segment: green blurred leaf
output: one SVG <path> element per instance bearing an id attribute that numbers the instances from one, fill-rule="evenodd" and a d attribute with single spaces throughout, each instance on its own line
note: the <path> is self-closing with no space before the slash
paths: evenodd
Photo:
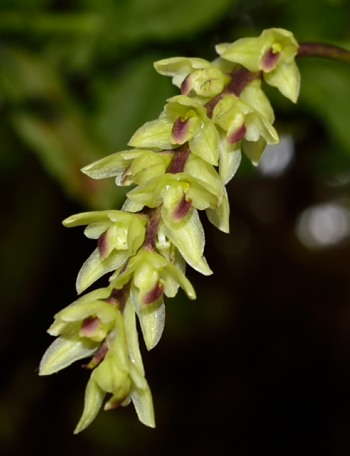
<path id="1" fill-rule="evenodd" d="M 157 59 L 152 55 L 130 62 L 118 78 L 111 80 L 99 79 L 95 87 L 98 107 L 95 115 L 92 119 L 100 136 L 106 140 L 112 148 L 119 149 L 125 148 L 132 135 L 144 122 L 158 117 L 164 105 L 166 99 L 174 94 L 174 89 L 170 84 L 168 79 L 160 76 L 156 73 L 153 67 L 153 61 Z"/>
<path id="2" fill-rule="evenodd" d="M 283 0 L 279 2 L 279 8 L 283 15 L 286 23 L 284 26 L 292 30 L 296 30 L 296 38 L 299 40 L 319 40 L 321 36 L 324 41 L 336 38 L 342 30 L 346 32 L 349 28 L 348 20 L 350 12 L 350 3 L 345 0 L 292 0 Z"/>
<path id="3" fill-rule="evenodd" d="M 233 8 L 235 2 L 231 0 L 179 0 L 175 1 L 171 0 L 129 0 L 125 5 L 125 22 L 121 24 L 121 34 L 133 40 L 147 37 L 156 38 L 168 38 L 181 37 L 182 35 L 193 34 L 211 24 Z"/>
<path id="4" fill-rule="evenodd" d="M 116 204 L 118 193 L 112 185 L 107 192 L 108 181 L 97 182 L 93 181 L 80 172 L 80 168 L 89 161 L 86 157 L 99 154 L 93 152 L 92 146 L 88 144 L 84 133 L 72 119 L 63 119 L 59 122 L 51 123 L 27 113 L 22 112 L 12 116 L 13 124 L 19 134 L 25 142 L 37 156 L 50 175 L 61 184 L 63 190 L 86 206 L 99 208 L 110 207 Z M 124 195 L 119 192 L 120 197 Z"/>
<path id="5" fill-rule="evenodd" d="M 112 183 L 105 182 L 93 182 L 80 172 L 80 168 L 107 153 L 103 145 L 95 142 L 89 134 L 83 111 L 79 108 L 60 77 L 46 61 L 23 51 L 9 48 L 2 52 L 0 83 L 0 89 L 3 96 L 10 107 L 9 121 L 23 142 L 27 144 L 36 155 L 51 176 L 62 185 L 63 190 L 87 206 L 100 208 L 107 207 L 117 203 L 119 194 L 122 203 L 123 193 L 115 191 Z"/>
<path id="6" fill-rule="evenodd" d="M 11 33 L 15 32 L 25 36 L 35 37 L 45 39 L 45 47 L 49 50 L 52 57 L 65 59 L 64 64 L 70 66 L 89 65 L 102 56 L 124 54 L 128 46 L 143 45 L 147 42 L 161 41 L 179 38 L 182 40 L 203 30 L 230 12 L 236 4 L 236 0 L 165 0 L 151 0 L 103 1 L 99 2 L 88 0 L 80 2 L 78 8 L 71 11 L 66 11 L 59 14 L 48 11 L 41 11 L 33 16 L 29 14 L 26 8 L 9 11 L 3 11 L 0 15 L 0 32 Z"/>
<path id="7" fill-rule="evenodd" d="M 302 60 L 298 62 L 300 67 L 302 76 L 301 81 L 301 87 L 300 102 L 309 108 L 313 113 L 324 125 L 334 139 L 338 142 L 350 153 L 350 131 L 349 127 L 350 111 L 350 67 L 341 63 L 315 59 Z"/>

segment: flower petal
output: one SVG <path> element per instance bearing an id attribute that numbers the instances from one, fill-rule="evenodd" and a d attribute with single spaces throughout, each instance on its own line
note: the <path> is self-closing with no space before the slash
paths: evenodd
<path id="1" fill-rule="evenodd" d="M 183 272 L 175 265 L 169 263 L 166 269 L 166 275 L 171 277 L 184 291 L 189 299 L 196 299 L 196 294 L 194 289 L 191 283 L 187 278 Z M 171 294 L 167 294 L 167 289 L 165 289 L 165 293 L 167 297 L 172 297 L 172 295 Z"/>
<path id="2" fill-rule="evenodd" d="M 110 256 L 103 260 L 100 255 L 98 248 L 96 248 L 83 264 L 78 274 L 76 282 L 76 287 L 78 294 L 79 294 L 88 288 L 92 284 L 101 277 L 106 274 L 118 268 L 124 264 L 130 254 L 128 251 L 116 251 L 112 252 Z"/>
<path id="3" fill-rule="evenodd" d="M 220 155 L 219 174 L 224 186 L 233 178 L 237 171 L 241 162 L 241 151 L 238 143 L 229 144 L 225 137 L 220 144 Z"/>
<path id="4" fill-rule="evenodd" d="M 217 208 L 213 209 L 210 208 L 206 209 L 206 214 L 210 222 L 216 227 L 220 230 L 226 233 L 229 233 L 229 218 L 230 208 L 229 204 L 226 189 L 225 194 L 221 201 L 220 205 Z"/>
<path id="5" fill-rule="evenodd" d="M 129 141 L 128 145 L 133 147 L 154 148 L 162 150 L 171 149 L 174 147 L 171 141 L 171 136 L 173 124 L 165 117 L 160 118 L 149 122 L 147 122 L 137 130 Z"/>
<path id="6" fill-rule="evenodd" d="M 223 58 L 232 62 L 240 64 L 246 68 L 250 71 L 255 72 L 260 70 L 258 63 L 261 52 L 262 43 L 260 39 L 253 37 L 243 38 L 239 39 L 232 43 L 226 43 L 218 44 L 215 48 L 217 53 Z"/>
<path id="7" fill-rule="evenodd" d="M 186 217 L 182 220 L 178 222 L 173 222 L 171 218 L 167 216 L 166 211 L 162 210 L 162 212 L 164 223 L 164 232 L 171 242 L 176 246 L 187 263 L 193 268 L 205 275 L 210 275 L 212 272 L 207 265 L 203 263 L 202 258 L 204 249 L 205 241 L 204 231 L 196 209 L 192 208 Z"/>
<path id="8" fill-rule="evenodd" d="M 148 386 L 144 388 L 138 388 L 135 384 L 131 391 L 131 398 L 135 408 L 137 414 L 140 421 L 147 426 L 152 427 L 150 428 L 155 428 L 155 420 L 154 415 L 153 402 L 151 392 Z"/>
<path id="9" fill-rule="evenodd" d="M 77 334 L 75 338 L 68 339 L 61 337 L 57 338 L 48 348 L 44 354 L 40 363 L 39 370 L 39 375 L 49 375 L 58 372 L 78 360 L 85 358 L 94 354 L 100 344 L 87 339 L 83 339 Z"/>
<path id="10" fill-rule="evenodd" d="M 96 179 L 100 179 L 118 176 L 122 172 L 128 167 L 131 161 L 143 153 L 143 150 L 133 149 L 118 152 L 111 154 L 85 166 L 81 170 L 82 172 L 91 178 Z"/>
<path id="11" fill-rule="evenodd" d="M 108 323 L 112 322 L 115 318 L 115 314 L 116 310 L 112 305 L 107 302 L 99 300 L 93 300 L 89 302 L 85 300 L 78 302 L 74 303 L 64 309 L 57 314 L 55 318 L 59 319 L 66 322 L 72 322 L 81 321 L 93 315 L 97 316 L 99 320 L 104 323 Z"/>
<path id="12" fill-rule="evenodd" d="M 193 153 L 207 162 L 212 165 L 217 165 L 218 159 L 218 141 L 219 141 L 217 129 L 212 121 L 208 119 L 205 123 L 204 121 L 201 130 L 193 138 L 190 142 L 190 148 Z"/>
<path id="13" fill-rule="evenodd" d="M 142 305 L 139 301 L 139 292 L 135 287 L 131 287 L 131 296 L 140 324 L 143 336 L 147 350 L 150 350 L 156 346 L 160 339 L 164 329 L 165 319 L 165 306 L 162 297 L 150 305 Z"/>
<path id="14" fill-rule="evenodd" d="M 124 324 L 129 356 L 130 360 L 136 367 L 140 375 L 144 375 L 144 369 L 141 355 L 139 345 L 138 333 L 137 333 L 135 313 L 135 308 L 130 297 L 126 302 L 123 313 Z"/>
<path id="15" fill-rule="evenodd" d="M 274 112 L 269 100 L 261 88 L 261 79 L 255 79 L 246 86 L 243 90 L 240 95 L 240 99 L 245 103 L 253 108 L 268 120 L 272 124 L 274 120 Z"/>
<path id="16" fill-rule="evenodd" d="M 62 222 L 65 227 L 75 227 L 83 225 L 88 225 L 94 223 L 104 223 L 109 221 L 109 213 L 112 211 L 106 210 L 102 211 L 93 211 L 80 213 L 72 215 L 67 218 Z"/>
<path id="17" fill-rule="evenodd" d="M 188 174 L 197 181 L 207 186 L 209 185 L 212 190 L 214 195 L 216 195 L 218 199 L 221 199 L 224 191 L 224 187 L 220 178 L 215 168 L 204 160 L 199 157 L 194 155 L 190 155 L 186 162 L 184 170 L 185 173 Z M 217 146 L 219 150 L 219 143 Z"/>
<path id="18" fill-rule="evenodd" d="M 242 145 L 242 149 L 254 166 L 257 166 L 266 147 L 266 142 L 264 138 L 260 136 L 260 138 L 256 141 L 243 141 Z"/>
<path id="19" fill-rule="evenodd" d="M 74 435 L 80 432 L 90 425 L 97 415 L 101 407 L 106 394 L 102 389 L 96 382 L 94 378 L 95 371 L 93 371 L 87 384 L 85 392 L 85 396 L 83 413 L 74 431 Z"/>
<path id="20" fill-rule="evenodd" d="M 294 103 L 296 103 L 299 95 L 300 87 L 300 73 L 296 63 L 294 61 L 289 63 L 285 62 L 281 62 L 275 70 L 269 73 L 264 74 L 264 79 L 266 83 L 272 86 L 277 88 L 285 97 L 289 99 Z"/>
<path id="21" fill-rule="evenodd" d="M 154 66 L 157 72 L 163 75 L 173 77 L 172 81 L 174 85 L 180 88 L 182 83 L 189 73 L 196 69 L 202 69 L 211 66 L 211 63 L 203 59 L 199 58 L 175 57 L 171 58 L 160 60 L 154 63 Z"/>
<path id="22" fill-rule="evenodd" d="M 170 154 L 166 155 L 158 153 L 153 151 L 149 151 L 145 150 L 143 154 L 133 160 L 132 164 L 130 166 L 130 172 L 132 180 L 135 184 L 141 185 L 153 178 L 159 177 L 165 173 L 167 168 L 169 165 L 172 158 Z"/>

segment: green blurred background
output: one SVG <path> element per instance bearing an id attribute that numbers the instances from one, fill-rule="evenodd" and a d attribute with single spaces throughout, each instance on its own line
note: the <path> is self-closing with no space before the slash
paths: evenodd
<path id="1" fill-rule="evenodd" d="M 54 455 L 186 455 L 233 454 L 239 456 L 261 454 L 297 455 L 308 454 L 344 456 L 350 454 L 350 405 L 348 392 L 350 377 L 350 65 L 316 59 L 300 60 L 302 83 L 300 101 L 296 107 L 269 89 L 276 112 L 278 129 L 283 136 L 283 148 L 269 150 L 260 168 L 254 169 L 245 162 L 229 188 L 232 210 L 230 236 L 217 232 L 207 224 L 207 258 L 216 274 L 206 279 L 191 271 L 187 272 L 199 294 L 196 302 L 188 302 L 182 295 L 168 302 L 166 331 L 159 345 L 152 353 L 143 353 L 147 376 L 154 395 L 157 430 L 146 429 L 138 422 L 132 406 L 112 412 L 101 412 L 93 425 L 77 437 L 71 433 L 80 415 L 88 373 L 77 365 L 49 378 L 36 376 L 41 355 L 52 339 L 45 333 L 54 313 L 75 299 L 74 282 L 79 267 L 95 246 L 78 229 L 65 230 L 60 221 L 72 213 L 99 208 L 119 208 L 125 196 L 110 182 L 90 182 L 78 170 L 93 160 L 123 148 L 136 128 L 159 115 L 165 99 L 175 93 L 169 80 L 154 73 L 152 61 L 178 55 L 214 58 L 214 44 L 256 34 L 269 27 L 289 28 L 299 41 L 324 41 L 350 48 L 350 2 L 346 0 L 67 0 L 0 0 L 0 160 L 1 222 L 0 227 L 1 301 L 0 454 L 5 455 L 49 454 Z"/>

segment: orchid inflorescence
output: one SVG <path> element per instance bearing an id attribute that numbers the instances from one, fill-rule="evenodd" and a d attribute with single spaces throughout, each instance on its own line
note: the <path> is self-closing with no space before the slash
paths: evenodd
<path id="1" fill-rule="evenodd" d="M 279 143 L 279 137 L 273 125 L 274 112 L 262 88 L 263 82 L 276 88 L 292 102 L 296 102 L 299 93 L 300 77 L 295 60 L 299 46 L 291 32 L 273 27 L 256 38 L 243 38 L 231 44 L 219 44 L 216 48 L 219 57 L 212 62 L 199 58 L 174 57 L 156 62 L 154 67 L 159 74 L 172 77 L 173 83 L 182 93 L 169 99 L 159 117 L 138 129 L 128 143 L 131 149 L 115 153 L 84 167 L 81 171 L 94 179 L 114 177 L 117 186 L 133 185 L 121 210 L 110 210 L 86 212 L 69 217 L 62 223 L 67 227 L 86 225 L 84 233 L 88 238 L 97 240 L 97 247 L 79 270 L 76 286 L 79 295 L 106 274 L 110 274 L 108 286 L 88 292 L 57 314 L 48 332 L 56 338 L 43 356 L 40 366 L 40 375 L 52 374 L 83 358 L 91 357 L 84 367 L 92 371 L 86 388 L 84 411 L 75 431 L 80 432 L 92 422 L 104 402 L 105 411 L 133 401 L 139 420 L 151 428 L 155 426 L 152 396 L 147 382 L 140 352 L 136 322 L 137 316 L 147 350 L 151 350 L 158 342 L 164 329 L 165 314 L 164 296 L 174 298 L 180 286 L 191 300 L 196 298 L 195 290 L 185 274 L 186 264 L 205 275 L 212 273 L 204 256 L 205 236 L 198 212 L 204 210 L 210 222 L 223 232 L 229 232 L 229 204 L 225 186 L 237 172 L 243 152 L 257 166 L 266 145 Z"/>

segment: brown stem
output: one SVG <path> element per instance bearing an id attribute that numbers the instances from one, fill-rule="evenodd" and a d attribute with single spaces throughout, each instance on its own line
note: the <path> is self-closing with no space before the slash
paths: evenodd
<path id="1" fill-rule="evenodd" d="M 239 97 L 244 88 L 248 85 L 254 80 L 260 78 L 260 73 L 256 72 L 251 72 L 245 69 L 237 70 L 231 74 L 231 81 L 226 90 L 229 93 L 231 93 Z"/>
<path id="2" fill-rule="evenodd" d="M 350 63 L 350 51 L 347 50 L 338 46 L 324 43 L 314 42 L 307 42 L 303 43 L 300 43 L 298 54 L 299 57 L 318 57 L 330 59 L 335 60 L 346 63 Z"/>
<path id="3" fill-rule="evenodd" d="M 175 152 L 174 157 L 167 170 L 168 173 L 175 174 L 183 172 L 187 160 L 190 154 L 190 150 L 187 142 L 185 144 L 176 149 Z"/>
<path id="4" fill-rule="evenodd" d="M 231 81 L 224 91 L 219 94 L 208 102 L 205 106 L 207 113 L 208 117 L 211 118 L 215 107 L 225 94 L 232 94 L 239 97 L 242 92 L 245 88 L 248 85 L 254 80 L 259 78 L 261 76 L 259 72 L 251 72 L 245 69 L 240 69 L 230 74 Z"/>
<path id="5" fill-rule="evenodd" d="M 148 221 L 145 241 L 143 246 L 150 251 L 153 251 L 155 248 L 155 244 L 158 230 L 161 216 L 160 211 L 160 207 L 156 208 L 144 208 L 144 212 L 148 217 Z"/>

